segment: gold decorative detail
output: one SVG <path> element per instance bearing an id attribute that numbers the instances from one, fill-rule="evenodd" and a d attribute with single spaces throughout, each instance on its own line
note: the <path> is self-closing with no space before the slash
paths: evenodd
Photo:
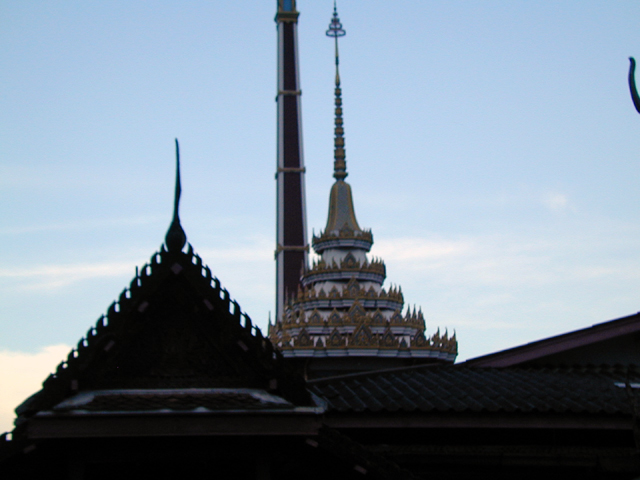
<path id="1" fill-rule="evenodd" d="M 359 266 L 360 262 L 356 261 L 355 257 L 353 256 L 352 252 L 349 252 L 341 262 L 341 267 L 348 269 L 352 269 L 357 266 Z"/>
<path id="2" fill-rule="evenodd" d="M 297 297 L 290 308 L 305 308 L 303 304 L 325 300 L 343 300 L 348 301 L 358 299 L 377 301 L 387 301 L 402 305 L 404 301 L 401 291 L 392 287 L 388 290 L 382 289 L 377 293 L 372 286 L 367 290 L 359 286 L 359 282 L 353 276 L 346 286 L 340 291 L 337 286 L 333 286 L 328 296 L 322 286 L 317 293 L 315 286 L 309 286 L 299 290 Z"/>
<path id="3" fill-rule="evenodd" d="M 404 319 L 403 319 L 401 314 L 400 311 L 396 310 L 392 316 L 389 322 L 393 325 L 401 325 L 404 323 Z"/>
<path id="4" fill-rule="evenodd" d="M 340 298 L 340 293 L 335 285 L 330 291 L 328 295 L 328 298 Z"/>
<path id="5" fill-rule="evenodd" d="M 282 333 L 281 339 L 284 346 L 292 347 L 291 346 L 291 344 L 292 338 L 289 333 L 285 331 L 285 332 Z"/>
<path id="6" fill-rule="evenodd" d="M 326 35 L 334 38 L 335 44 L 335 115 L 334 164 L 334 177 L 338 180 L 342 180 L 347 176 L 344 147 L 344 131 L 342 127 L 343 122 L 342 115 L 342 105 L 339 70 L 339 61 L 338 38 L 344 36 L 346 33 L 340 22 L 335 4 L 332 20 L 326 33 Z"/>
<path id="7" fill-rule="evenodd" d="M 427 348 L 430 346 L 430 342 L 425 338 L 424 331 L 418 331 L 411 340 L 411 344 L 412 348 Z"/>
<path id="8" fill-rule="evenodd" d="M 363 272 L 379 274 L 385 276 L 386 276 L 386 268 L 384 262 L 376 259 L 370 262 L 361 262 L 355 259 L 350 252 L 338 265 L 334 260 L 330 266 L 323 260 L 314 261 L 310 269 L 304 273 L 303 278 L 322 273 L 345 272 Z"/>
<path id="9" fill-rule="evenodd" d="M 277 95 L 294 96 L 299 96 L 302 94 L 301 90 L 279 90 Z"/>
<path id="10" fill-rule="evenodd" d="M 363 319 L 367 316 L 366 312 L 360 303 L 356 300 L 353 304 L 349 309 L 347 313 L 348 317 L 351 319 L 351 323 L 357 323 L 361 318 Z"/>
<path id="11" fill-rule="evenodd" d="M 434 345 L 440 345 L 440 340 L 441 342 L 439 327 L 436 332 L 430 339 L 431 344 Z"/>
<path id="12" fill-rule="evenodd" d="M 427 350 L 445 352 L 457 356 L 457 343 L 455 332 L 450 338 L 446 331 L 442 335 L 438 329 L 430 338 L 425 337 L 424 330 L 424 323 L 416 328 L 408 341 L 404 334 L 398 335 L 393 332 L 391 323 L 386 321 L 382 313 L 378 310 L 372 314 L 361 310 L 361 305 L 357 305 L 342 313 L 334 308 L 325 322 L 321 313 L 315 309 L 307 316 L 304 311 L 298 311 L 292 315 L 290 311 L 284 320 L 288 319 L 289 323 L 279 322 L 269 328 L 269 337 L 274 344 L 283 351 L 297 348 L 308 349 L 377 348 L 389 350 Z M 307 331 L 306 326 L 332 327 L 331 332 L 313 336 Z M 413 312 L 404 318 L 396 311 L 396 319 L 402 322 L 405 327 L 408 322 L 412 322 Z M 371 328 L 386 325 L 385 330 L 380 334 L 374 334 Z M 351 334 L 344 328 L 350 325 L 357 327 Z M 292 328 L 299 329 L 296 335 L 289 334 Z M 295 317 L 295 321 L 290 320 Z"/>
<path id="13" fill-rule="evenodd" d="M 355 297 L 359 296 L 361 290 L 359 282 L 353 276 L 347 284 L 343 289 L 342 296 L 344 297 L 346 293 L 351 297 L 355 298 Z"/>
<path id="14" fill-rule="evenodd" d="M 299 15 L 299 12 L 282 12 L 277 14 L 275 20 L 276 22 L 285 23 L 297 23 Z"/>
<path id="15" fill-rule="evenodd" d="M 278 243 L 276 249 L 274 253 L 274 257 L 277 257 L 278 254 L 283 251 L 300 251 L 309 252 L 309 246 L 308 244 L 303 246 L 284 246 Z"/>
<path id="16" fill-rule="evenodd" d="M 279 167 L 276 172 L 275 175 L 275 179 L 277 180 L 279 174 L 282 173 L 306 173 L 306 167 Z"/>
<path id="17" fill-rule="evenodd" d="M 340 229 L 340 234 L 344 234 L 346 236 L 350 236 L 354 234 L 357 229 L 352 228 L 346 221 Z"/>
<path id="18" fill-rule="evenodd" d="M 280 349 L 288 349 L 292 348 L 291 343 L 292 338 L 291 337 L 287 330 L 282 329 L 279 324 L 276 324 L 273 329 L 270 329 L 269 336 L 270 341 Z"/>
<path id="19" fill-rule="evenodd" d="M 336 328 L 334 328 L 329 336 L 327 343 L 327 347 L 334 348 L 344 348 L 346 344 L 345 338 L 340 334 Z"/>
<path id="20" fill-rule="evenodd" d="M 289 22 L 296 23 L 300 13 L 296 11 L 296 7 L 295 0 L 291 0 L 291 10 L 284 10 L 284 0 L 278 0 L 278 9 L 275 17 L 275 21 L 280 23 L 284 23 Z"/>
<path id="21" fill-rule="evenodd" d="M 307 328 L 302 328 L 296 338 L 294 347 L 299 348 L 314 348 L 314 343 L 306 329 Z"/>
<path id="22" fill-rule="evenodd" d="M 308 324 L 311 326 L 322 326 L 324 325 L 324 321 L 317 309 L 314 309 L 309 317 Z"/>
<path id="23" fill-rule="evenodd" d="M 397 349 L 399 346 L 399 342 L 396 336 L 392 333 L 390 328 L 387 327 L 380 340 L 380 347 L 388 349 Z"/>
<path id="24" fill-rule="evenodd" d="M 449 344 L 448 345 L 450 354 L 451 353 L 453 353 L 457 355 L 458 351 L 458 345 L 456 337 L 456 334 L 455 329 L 453 335 L 449 340 Z"/>
<path id="25" fill-rule="evenodd" d="M 320 232 L 320 236 L 313 236 L 312 240 L 312 244 L 316 250 L 318 246 L 324 242 L 335 240 L 360 240 L 369 243 L 373 243 L 373 236 L 370 230 L 350 231 L 342 229 L 337 234 L 334 232 Z"/>
<path id="26" fill-rule="evenodd" d="M 329 326 L 334 326 L 334 327 L 343 325 L 342 317 L 335 307 L 329 316 L 328 321 L 329 322 L 327 322 Z"/>
<path id="27" fill-rule="evenodd" d="M 385 325 L 387 322 L 380 309 L 378 309 L 373 313 L 372 318 L 372 324 L 375 325 Z"/>
<path id="28" fill-rule="evenodd" d="M 378 337 L 372 333 L 370 328 L 366 325 L 360 325 L 354 332 L 349 339 L 348 347 L 357 348 L 367 348 L 378 347 L 379 345 Z"/>

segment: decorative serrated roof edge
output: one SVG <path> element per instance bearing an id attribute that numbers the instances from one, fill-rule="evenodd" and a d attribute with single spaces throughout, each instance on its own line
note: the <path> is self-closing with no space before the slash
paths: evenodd
<path id="1" fill-rule="evenodd" d="M 261 357 L 261 361 L 273 364 L 275 381 L 278 389 L 282 387 L 287 390 L 286 384 L 296 384 L 295 388 L 304 388 L 304 380 L 294 375 L 286 364 L 282 355 L 252 322 L 249 316 L 242 311 L 238 302 L 232 299 L 229 293 L 212 274 L 208 266 L 204 265 L 200 256 L 194 253 L 190 243 L 187 251 L 169 252 L 162 246 L 160 250 L 152 255 L 149 263 L 136 270 L 136 275 L 130 284 L 108 308 L 106 315 L 102 315 L 95 324 L 70 352 L 65 360 L 60 363 L 54 373 L 49 375 L 42 384 L 42 389 L 31 396 L 15 409 L 17 415 L 16 426 L 20 423 L 19 418 L 49 408 L 78 391 L 77 378 L 91 363 L 98 351 L 107 352 L 113 348 L 117 339 L 117 329 L 123 315 L 137 310 L 143 312 L 149 305 L 145 298 L 139 298 L 141 289 L 156 287 L 148 283 L 154 281 L 158 284 L 170 275 L 185 274 L 203 296 L 204 306 L 211 311 L 220 309 L 236 321 L 235 333 L 239 348 Z"/>
<path id="2" fill-rule="evenodd" d="M 350 229 L 342 229 L 337 234 L 330 232 L 320 232 L 320 236 L 312 236 L 312 244 L 315 250 L 319 247 L 326 248 L 330 245 L 325 246 L 322 244 L 329 242 L 334 242 L 339 243 L 343 240 L 350 240 L 358 242 L 364 242 L 363 248 L 369 249 L 373 243 L 373 235 L 371 230 L 366 230 L 354 231 Z"/>

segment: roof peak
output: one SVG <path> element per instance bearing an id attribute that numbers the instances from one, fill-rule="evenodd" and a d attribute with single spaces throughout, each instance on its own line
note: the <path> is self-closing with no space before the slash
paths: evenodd
<path id="1" fill-rule="evenodd" d="M 165 237 L 165 243 L 169 252 L 180 252 L 186 243 L 186 235 L 180 223 L 179 214 L 179 204 L 181 193 L 180 168 L 180 159 L 178 138 L 175 139 L 176 153 L 176 178 L 175 183 L 174 206 L 173 218 Z"/>
<path id="2" fill-rule="evenodd" d="M 297 406 L 312 405 L 301 376 L 292 372 L 258 328 L 189 245 L 186 251 L 169 252 L 163 248 L 152 255 L 149 262 L 136 271 L 136 276 L 84 337 L 43 384 L 42 390 L 26 400 L 15 410 L 18 415 L 17 425 L 40 411 L 52 410 L 60 402 L 82 393 L 134 391 L 148 390 L 160 393 L 170 390 L 229 388 L 240 392 L 255 389 L 281 397 Z"/>

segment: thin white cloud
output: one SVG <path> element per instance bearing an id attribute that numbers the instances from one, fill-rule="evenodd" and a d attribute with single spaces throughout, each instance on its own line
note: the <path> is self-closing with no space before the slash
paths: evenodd
<path id="1" fill-rule="evenodd" d="M 606 278 L 635 279 L 640 275 L 632 262 L 610 259 L 610 253 L 597 239 L 561 238 L 551 241 L 542 236 L 538 239 L 516 234 L 502 236 L 497 234 L 448 240 L 439 239 L 407 238 L 388 239 L 377 242 L 372 253 L 384 260 L 391 272 L 403 272 L 403 278 L 437 278 L 439 283 L 462 285 L 503 287 L 506 291 L 525 284 L 529 287 L 555 284 L 568 281 L 583 281 Z M 591 261 L 587 264 L 573 260 L 578 249 L 582 255 L 588 254 Z M 389 279 L 394 282 L 399 280 Z"/>
<path id="2" fill-rule="evenodd" d="M 73 263 L 10 267 L 0 268 L 0 279 L 11 280 L 14 287 L 25 290 L 40 289 L 58 289 L 90 279 L 133 275 L 135 267 L 144 264 L 131 258 L 122 260 L 91 263 Z M 204 263 L 212 267 L 230 264 L 263 262 L 272 255 L 271 246 L 262 239 L 254 243 L 243 246 L 235 246 L 227 248 L 207 249 L 195 252 L 202 258 Z"/>
<path id="3" fill-rule="evenodd" d="M 121 262 L 111 262 L 53 265 L 47 265 L 31 267 L 4 268 L 0 269 L 0 279 L 11 279 L 20 282 L 16 286 L 23 289 L 36 289 L 40 288 L 51 289 L 65 287 L 78 282 L 93 278 L 117 276 L 132 272 L 134 263 L 123 261 Z"/>
<path id="4" fill-rule="evenodd" d="M 566 210 L 569 206 L 569 200 L 567 195 L 559 193 L 550 193 L 545 194 L 542 198 L 542 204 L 548 209 L 553 212 L 558 212 Z"/>
<path id="5" fill-rule="evenodd" d="M 4 350 L 0 351 L 0 432 L 13 430 L 13 421 L 15 417 L 14 409 L 28 397 L 39 390 L 43 381 L 54 371 L 57 366 L 68 354 L 71 349 L 68 345 L 49 345 L 34 353 L 29 353 Z"/>
<path id="6" fill-rule="evenodd" d="M 69 222 L 53 224 L 40 224 L 20 226 L 11 226 L 0 228 L 0 235 L 6 236 L 9 235 L 19 235 L 57 231 L 74 231 L 81 230 L 83 231 L 101 229 L 109 229 L 114 227 L 133 226 L 154 224 L 160 221 L 167 220 L 163 217 L 159 216 L 142 216 L 138 217 L 132 217 L 104 219 L 93 219 L 81 221 Z"/>
<path id="7" fill-rule="evenodd" d="M 406 302 L 420 304 L 427 319 L 428 331 L 455 327 L 460 342 L 462 359 L 585 326 L 636 311 L 638 302 L 633 292 L 640 280 L 640 258 L 628 253 L 637 251 L 636 230 L 625 225 L 609 225 L 605 228 L 591 224 L 580 224 L 574 221 L 570 226 L 564 224 L 546 229 L 523 228 L 489 235 L 440 237 L 404 237 L 381 240 L 374 246 L 374 254 L 382 257 L 387 266 L 388 282 L 402 286 Z"/>
<path id="8" fill-rule="evenodd" d="M 473 242 L 466 240 L 458 241 L 436 240 L 427 240 L 419 238 L 394 238 L 396 239 L 377 240 L 374 249 L 373 254 L 389 261 L 407 261 L 436 260 L 464 255 L 469 253 L 473 248 Z"/>
<path id="9" fill-rule="evenodd" d="M 250 245 L 237 247 L 209 249 L 200 250 L 196 252 L 202 258 L 205 263 L 221 262 L 230 263 L 264 261 L 273 257 L 273 245 L 264 245 L 264 241 L 254 245 Z"/>

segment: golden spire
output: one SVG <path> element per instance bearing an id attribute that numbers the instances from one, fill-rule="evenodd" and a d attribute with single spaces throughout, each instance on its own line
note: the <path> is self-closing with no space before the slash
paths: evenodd
<path id="1" fill-rule="evenodd" d="M 342 105 L 339 70 L 339 62 L 338 37 L 343 37 L 346 33 L 341 24 L 338 15 L 335 0 L 334 5 L 333 17 L 326 33 L 327 36 L 335 38 L 335 63 L 336 67 L 335 86 L 335 128 L 334 151 L 334 177 L 338 180 L 342 180 L 347 176 L 344 143 L 344 132 L 342 114 Z"/>

